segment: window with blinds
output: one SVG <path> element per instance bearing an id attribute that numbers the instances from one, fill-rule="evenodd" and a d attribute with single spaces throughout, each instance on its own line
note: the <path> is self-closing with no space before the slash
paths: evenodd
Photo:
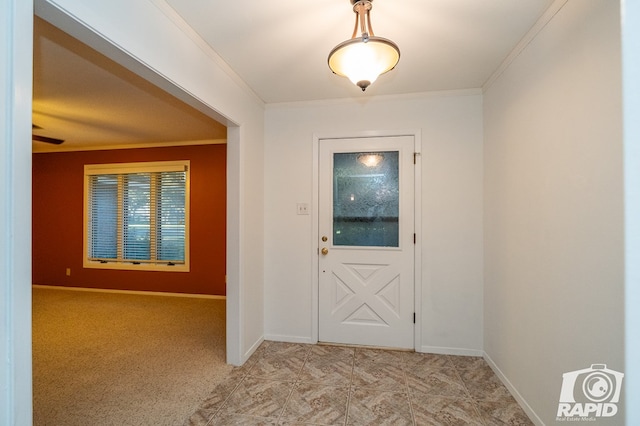
<path id="1" fill-rule="evenodd" d="M 85 165 L 85 266 L 98 268 L 188 271 L 189 177 L 189 161 L 170 162 Z"/>

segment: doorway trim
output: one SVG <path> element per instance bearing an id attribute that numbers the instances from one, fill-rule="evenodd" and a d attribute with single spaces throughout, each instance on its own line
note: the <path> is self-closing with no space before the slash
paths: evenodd
<path id="1" fill-rule="evenodd" d="M 414 253 L 414 310 L 416 317 L 414 329 L 414 350 L 419 351 L 422 346 L 422 219 L 421 211 L 422 203 L 422 177 L 421 156 L 422 148 L 421 133 L 420 129 L 401 131 L 391 131 L 379 130 L 331 133 L 313 133 L 313 157 L 312 161 L 313 169 L 311 222 L 312 226 L 312 240 L 311 255 L 312 259 L 311 278 L 312 291 L 311 310 L 311 339 L 313 343 L 318 343 L 319 339 L 319 259 L 318 250 L 320 246 L 320 241 L 318 225 L 319 215 L 319 151 L 321 141 L 331 139 L 350 139 L 379 137 L 412 136 L 414 140 L 414 148 L 416 163 L 414 172 L 414 231 L 417 236 Z"/>
<path id="2" fill-rule="evenodd" d="M 32 417 L 31 295 L 31 143 L 24 143 L 30 139 L 29 128 L 31 123 L 33 50 L 32 36 L 33 6 L 31 2 L 22 0 L 10 0 L 0 4 L 0 58 L 0 92 L 2 96 L 0 111 L 0 207 L 0 415 L 0 424 L 15 425 L 31 425 Z"/>

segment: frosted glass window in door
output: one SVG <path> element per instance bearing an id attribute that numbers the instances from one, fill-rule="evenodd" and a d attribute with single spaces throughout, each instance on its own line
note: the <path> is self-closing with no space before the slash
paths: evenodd
<path id="1" fill-rule="evenodd" d="M 399 153 L 395 151 L 384 152 L 334 153 L 333 164 L 333 246 L 364 246 L 399 247 Z"/>

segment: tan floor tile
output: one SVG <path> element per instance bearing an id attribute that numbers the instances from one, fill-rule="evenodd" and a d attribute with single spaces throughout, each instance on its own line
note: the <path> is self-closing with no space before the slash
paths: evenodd
<path id="1" fill-rule="evenodd" d="M 394 364 L 400 364 L 402 361 L 403 351 L 397 351 L 380 349 L 360 348 L 356 348 L 355 352 L 355 356 L 356 362 L 376 362 Z"/>
<path id="2" fill-rule="evenodd" d="M 524 411 L 513 398 L 510 402 L 478 401 L 477 404 L 479 411 L 486 424 L 493 425 L 529 426 L 533 424 Z"/>
<path id="3" fill-rule="evenodd" d="M 392 425 L 397 426 L 412 425 L 413 423 L 410 406 L 407 395 L 403 393 L 380 391 L 364 389 L 356 389 L 351 393 L 348 410 L 347 425 Z"/>
<path id="4" fill-rule="evenodd" d="M 293 386 L 293 383 L 267 380 L 251 377 L 246 377 L 229 397 L 218 414 L 238 414 L 268 418 L 276 418 L 281 414 Z"/>
<path id="5" fill-rule="evenodd" d="M 403 369 L 399 364 L 390 364 L 375 362 L 359 362 L 357 360 L 353 370 L 352 385 L 357 388 L 365 388 L 381 390 L 397 391 L 406 392 L 406 381 Z"/>
<path id="6" fill-rule="evenodd" d="M 465 386 L 468 390 L 472 398 L 477 400 L 496 401 L 512 400 L 511 394 L 489 366 L 484 367 L 458 371 Z"/>
<path id="7" fill-rule="evenodd" d="M 229 426 L 233 425 L 238 426 L 273 426 L 278 425 L 276 419 L 262 418 L 243 415 L 233 414 L 224 414 L 215 417 L 208 426 Z"/>
<path id="8" fill-rule="evenodd" d="M 407 425 L 531 425 L 530 420 L 486 362 L 481 357 L 467 357 L 323 345 L 311 345 L 265 342 L 243 367 L 233 369 L 185 424 L 190 426 L 221 425 L 269 425 L 290 426 L 345 425 Z"/>
<path id="9" fill-rule="evenodd" d="M 449 358 L 455 368 L 460 369 L 471 369 L 488 367 L 487 363 L 482 357 L 470 356 L 457 356 L 449 355 Z"/>
<path id="10" fill-rule="evenodd" d="M 473 402 L 470 399 L 445 397 L 422 394 L 411 395 L 412 406 L 415 419 L 416 425 L 420 426 L 425 425 L 433 426 L 456 425 L 474 425 L 483 426 Z"/>
<path id="11" fill-rule="evenodd" d="M 184 423 L 184 426 L 207 426 L 210 420 L 214 415 L 217 410 L 210 412 L 205 408 L 200 407 L 193 415 L 192 413 L 191 417 Z"/>
<path id="12" fill-rule="evenodd" d="M 441 368 L 452 368 L 454 367 L 447 355 L 433 354 L 429 353 L 407 352 L 402 354 L 403 365 L 408 369 L 418 367 Z"/>
<path id="13" fill-rule="evenodd" d="M 280 342 L 270 342 L 265 348 L 265 355 L 292 356 L 304 358 L 306 355 L 314 345 L 294 343 Z"/>
<path id="14" fill-rule="evenodd" d="M 336 358 L 353 360 L 355 349 L 351 347 L 340 346 L 324 345 L 314 345 L 311 349 L 309 353 L 309 359 L 334 359 Z"/>
<path id="15" fill-rule="evenodd" d="M 348 387 L 337 387 L 306 383 L 302 383 L 297 385 L 294 389 L 282 415 L 281 419 L 283 423 L 300 424 L 343 425 L 345 421 L 347 408 L 348 394 Z"/>
<path id="16" fill-rule="evenodd" d="M 352 359 L 346 358 L 309 358 L 305 364 L 298 379 L 303 382 L 311 382 L 322 383 L 327 385 L 344 386 L 348 386 L 351 380 L 353 365 Z"/>
<path id="17" fill-rule="evenodd" d="M 407 382 L 409 389 L 412 394 L 417 393 L 464 398 L 469 396 L 464 385 L 455 369 L 448 369 L 444 368 L 436 369 L 428 367 L 415 367 L 406 371 Z"/>
<path id="18" fill-rule="evenodd" d="M 224 394 L 220 393 L 214 393 L 201 404 L 199 408 L 190 418 L 185 424 L 187 426 L 206 426 L 211 418 L 217 413 L 224 402 L 229 395 L 228 393 Z"/>
<path id="19" fill-rule="evenodd" d="M 244 377 L 244 373 L 239 369 L 233 369 L 225 379 L 217 385 L 210 395 L 201 404 L 198 410 L 192 416 L 189 420 L 188 424 L 192 426 L 206 425 L 208 422 L 201 423 L 206 419 L 208 420 L 212 418 L 221 407 L 225 401 L 239 385 Z"/>
<path id="20" fill-rule="evenodd" d="M 251 376 L 274 380 L 296 380 L 304 364 L 304 357 L 299 357 L 295 355 L 268 354 L 259 359 L 249 371 L 247 375 Z"/>

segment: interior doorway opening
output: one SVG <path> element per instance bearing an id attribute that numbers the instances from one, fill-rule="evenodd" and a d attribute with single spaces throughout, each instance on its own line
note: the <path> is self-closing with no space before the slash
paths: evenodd
<path id="1" fill-rule="evenodd" d="M 213 293 L 220 293 L 219 289 L 222 289 L 222 294 L 215 294 L 209 296 L 225 296 L 226 278 L 227 273 L 226 268 L 227 263 L 238 264 L 232 252 L 230 259 L 227 255 L 227 247 L 224 243 L 224 236 L 230 233 L 225 220 L 228 210 L 225 206 L 229 195 L 227 190 L 228 186 L 226 178 L 229 174 L 233 175 L 239 173 L 231 161 L 231 171 L 227 163 L 227 153 L 225 142 L 238 143 L 238 132 L 233 130 L 236 126 L 186 93 L 182 93 L 179 100 L 175 95 L 180 89 L 173 86 L 170 94 L 164 87 L 158 86 L 157 81 L 153 83 L 147 80 L 131 82 L 131 75 L 132 71 L 126 62 L 117 62 L 110 58 L 105 57 L 101 58 L 102 53 L 95 51 L 88 53 L 85 49 L 84 54 L 90 58 L 98 61 L 97 70 L 92 71 L 99 73 L 104 70 L 99 69 L 100 63 L 111 62 L 120 67 L 115 70 L 116 77 L 123 78 L 141 92 L 141 97 L 145 95 L 158 101 L 168 104 L 165 108 L 170 114 L 178 112 L 183 120 L 191 122 L 195 127 L 200 126 L 205 127 L 204 131 L 210 130 L 210 137 L 202 144 L 201 139 L 191 135 L 198 134 L 198 129 L 188 129 L 189 134 L 178 137 L 177 143 L 173 143 L 176 135 L 157 134 L 153 142 L 137 141 L 137 145 L 126 147 L 131 149 L 118 149 L 130 142 L 125 135 L 123 140 L 114 141 L 119 134 L 137 134 L 128 125 L 107 124 L 105 114 L 97 114 L 84 121 L 80 113 L 90 112 L 77 105 L 71 105 L 72 110 L 64 109 L 68 106 L 63 103 L 56 106 L 47 104 L 46 95 L 39 99 L 34 96 L 34 106 L 33 113 L 35 122 L 37 118 L 40 129 L 34 129 L 34 134 L 39 134 L 57 141 L 65 141 L 60 143 L 42 142 L 33 142 L 39 146 L 33 152 L 48 152 L 41 155 L 57 155 L 52 153 L 56 147 L 63 149 L 59 150 L 68 156 L 78 156 L 74 152 L 81 152 L 89 156 L 102 155 L 113 158 L 125 152 L 130 155 L 135 152 L 140 156 L 142 151 L 151 152 L 154 159 L 173 149 L 178 145 L 180 153 L 175 155 L 182 155 L 189 150 L 199 150 L 210 148 L 209 151 L 221 151 L 215 148 L 223 147 L 224 170 L 220 179 L 224 188 L 224 201 L 217 204 L 217 209 L 222 211 L 223 228 L 219 232 L 219 240 L 223 241 L 222 254 L 216 254 L 210 250 L 205 254 L 213 257 L 208 262 L 212 263 L 214 258 L 218 262 L 221 258 L 221 266 L 217 270 L 217 285 L 218 291 L 214 290 Z M 76 131 L 81 134 L 89 127 L 93 127 L 89 132 L 91 136 L 104 131 L 105 139 L 113 142 L 109 144 L 99 146 L 88 146 L 89 136 L 75 138 L 70 134 Z M 90 79 L 84 79 L 81 73 L 76 68 L 76 72 L 72 77 L 80 91 L 90 89 Z M 66 280 L 76 277 L 81 267 L 65 267 L 60 275 L 60 282 L 64 285 Z M 77 220 L 81 216 L 76 209 L 83 208 L 76 203 L 72 202 L 65 205 L 68 214 Z M 237 304 L 232 307 L 226 306 L 226 314 L 222 317 L 237 316 Z M 60 198 L 60 203 L 64 204 L 66 196 L 79 188 L 75 187 L 68 187 L 64 194 Z M 226 338 L 226 329 L 221 338 L 213 342 L 225 349 Z M 42 53 L 37 46 L 34 46 L 34 68 L 43 65 L 36 60 L 35 55 Z M 165 283 L 164 287 L 160 286 L 157 290 L 164 293 L 173 293 L 172 289 Z M 178 291 L 185 293 L 207 293 L 196 287 L 186 291 Z M 73 37 L 65 33 L 66 38 L 72 38 L 80 44 L 83 44 L 83 37 Z M 209 190 L 213 182 L 209 181 L 207 185 L 200 181 L 199 186 L 203 187 L 208 186 Z M 42 25 L 54 26 L 36 17 L 36 21 L 41 21 Z M 73 146 L 77 141 L 85 142 L 85 146 Z M 227 353 L 236 349 L 226 344 Z M 207 121 L 214 123 L 208 128 L 202 123 Z M 95 283 L 89 285 L 98 288 L 105 286 Z M 114 55 L 122 59 L 122 52 L 116 52 Z M 202 159 L 200 154 L 196 152 L 193 157 Z M 148 285 L 140 291 L 149 291 L 150 287 Z M 75 60 L 82 59 L 82 55 L 76 55 Z M 203 180 L 211 179 L 210 176 L 202 176 Z M 189 98 L 189 102 L 185 103 L 184 98 Z M 34 238 L 37 238 L 36 231 L 34 229 Z M 52 93 L 45 90 L 45 95 Z M 56 92 L 56 95 L 61 95 L 61 92 Z M 49 137 L 43 134 L 49 132 Z M 82 30 L 76 34 L 83 34 Z M 109 138 L 109 131 L 113 137 Z M 144 157 L 137 157 L 138 161 Z M 230 139 L 226 136 L 231 133 Z M 171 83 L 164 81 L 169 86 Z M 65 129 L 70 132 L 65 134 Z M 233 204 L 228 208 L 233 209 Z M 84 45 L 85 48 L 92 49 L 85 45 Z M 207 198 L 204 194 L 201 198 Z M 204 249 L 200 249 L 201 255 Z M 72 51 L 71 54 L 78 53 Z M 65 117 L 65 112 L 69 114 Z M 74 208 L 75 213 L 71 213 Z M 55 230 L 61 231 L 57 227 Z M 153 284 L 158 285 L 157 281 Z M 147 70 L 150 74 L 152 71 Z M 58 284 L 53 282 L 50 284 Z"/>

